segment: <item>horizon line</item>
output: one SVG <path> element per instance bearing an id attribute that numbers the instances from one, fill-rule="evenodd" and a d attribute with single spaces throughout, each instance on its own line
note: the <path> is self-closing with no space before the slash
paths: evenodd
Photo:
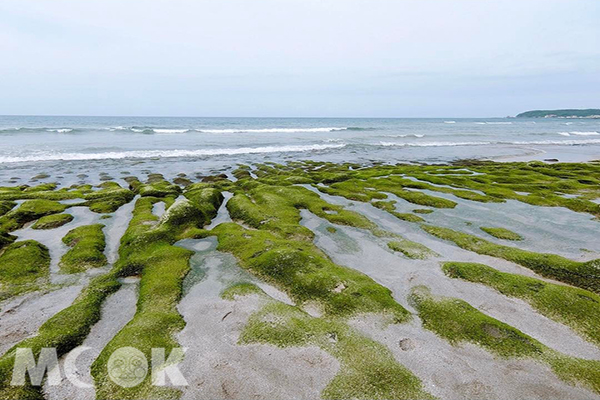
<path id="1" fill-rule="evenodd" d="M 516 118 L 516 116 L 509 115 L 505 116 L 472 116 L 468 117 L 438 116 L 434 117 L 430 116 L 415 116 L 411 117 L 401 116 L 354 116 L 350 117 L 346 116 L 191 116 L 187 115 L 183 116 L 171 115 L 101 115 L 65 114 L 0 114 L 0 117 L 86 117 L 109 118 L 202 118 L 239 119 L 243 118 L 252 119 L 337 119 L 474 119 L 478 118 L 482 119 L 487 118 L 501 119 Z"/>

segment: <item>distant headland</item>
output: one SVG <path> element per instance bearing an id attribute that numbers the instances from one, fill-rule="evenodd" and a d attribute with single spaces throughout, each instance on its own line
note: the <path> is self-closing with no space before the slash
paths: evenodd
<path id="1" fill-rule="evenodd" d="M 534 110 L 521 113 L 516 116 L 518 118 L 595 118 L 600 119 L 600 109 L 561 109 L 557 110 Z"/>

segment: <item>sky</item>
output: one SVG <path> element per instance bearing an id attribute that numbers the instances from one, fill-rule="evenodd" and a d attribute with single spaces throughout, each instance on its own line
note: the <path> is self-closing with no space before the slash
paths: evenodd
<path id="1" fill-rule="evenodd" d="M 529 109 L 575 108 L 600 108 L 600 0 L 237 0 L 133 0 L 125 1 L 101 0 L 1 0 L 0 5 L 0 115 L 72 115 L 326 117 L 484 117 L 513 115 Z"/>

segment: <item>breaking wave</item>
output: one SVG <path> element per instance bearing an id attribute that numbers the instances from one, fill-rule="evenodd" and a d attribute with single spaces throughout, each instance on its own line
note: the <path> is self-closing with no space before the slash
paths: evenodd
<path id="1" fill-rule="evenodd" d="M 299 127 L 285 128 L 263 128 L 259 129 L 247 128 L 210 129 L 198 128 L 179 128 L 181 129 L 146 127 L 128 127 L 118 126 L 116 127 L 106 128 L 110 131 L 130 131 L 136 133 L 176 134 L 181 133 L 186 133 L 192 131 L 201 133 L 220 134 L 249 133 L 300 133 L 304 132 L 309 133 L 341 131 L 349 130 L 350 131 L 356 131 L 369 130 L 373 128 L 345 127 L 326 127 L 304 128 Z"/>
<path id="2" fill-rule="evenodd" d="M 399 134 L 397 135 L 384 135 L 385 137 L 396 138 L 404 138 L 409 137 L 422 138 L 426 135 L 422 134 Z"/>
<path id="3" fill-rule="evenodd" d="M 232 148 L 208 149 L 194 150 L 149 150 L 95 153 L 46 153 L 32 154 L 25 156 L 4 156 L 0 157 L 0 163 L 32 162 L 39 161 L 56 161 L 63 160 L 68 161 L 91 160 L 116 159 L 139 158 L 149 158 L 196 157 L 226 155 L 236 155 L 249 154 L 272 153 L 305 152 L 342 148 L 347 145 L 342 143 L 340 144 L 318 144 L 299 146 L 274 146 L 254 147 Z"/>
<path id="4" fill-rule="evenodd" d="M 296 127 L 285 128 L 281 127 L 253 129 L 255 128 L 231 128 L 225 129 L 191 128 L 173 128 L 142 126 L 114 126 L 110 127 L 81 127 L 77 128 L 73 127 L 10 127 L 0 128 L 0 132 L 52 132 L 59 133 L 105 131 L 116 132 L 126 132 L 150 134 L 178 134 L 190 132 L 208 133 L 215 134 L 242 133 L 301 133 L 303 132 L 310 133 L 342 131 L 366 131 L 373 130 L 376 128 L 350 127 L 316 127 L 312 128 Z"/>
<path id="5" fill-rule="evenodd" d="M 600 135 L 600 133 L 595 131 L 581 132 L 583 131 L 574 131 L 572 132 L 560 132 L 557 134 L 564 136 L 572 136 L 570 135 L 579 136 L 596 136 Z"/>
<path id="6" fill-rule="evenodd" d="M 248 128 L 226 129 L 195 129 L 195 131 L 205 133 L 274 133 L 290 133 L 313 132 L 328 132 L 350 130 L 361 130 L 364 128 L 342 127 L 320 127 L 316 128 L 274 128 L 252 129 Z"/>
<path id="7" fill-rule="evenodd" d="M 543 141 L 500 141 L 456 142 L 432 142 L 410 143 L 386 142 L 380 142 L 379 145 L 386 147 L 445 147 L 464 146 L 476 146 L 497 145 L 501 144 L 504 145 L 565 145 L 570 146 L 590 144 L 600 144 L 600 139 L 583 139 L 579 140 L 567 140 L 555 141 L 551 140 Z"/>

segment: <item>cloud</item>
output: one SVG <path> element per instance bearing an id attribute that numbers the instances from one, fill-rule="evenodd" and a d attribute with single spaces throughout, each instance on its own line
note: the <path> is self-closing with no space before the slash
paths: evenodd
<path id="1" fill-rule="evenodd" d="M 399 116 L 479 114 L 497 110 L 493 115 L 504 115 L 516 108 L 539 108 L 539 101 L 551 100 L 567 108 L 576 99 L 593 101 L 599 88 L 594 75 L 600 75 L 599 25 L 600 3 L 593 0 L 571 1 L 555 0 L 501 1 L 443 0 L 399 1 L 371 0 L 308 0 L 136 1 L 122 2 L 107 0 L 100 2 L 7 0 L 0 3 L 0 50 L 3 55 L 0 109 L 2 113 L 122 114 L 201 115 L 318 115 L 325 110 L 332 115 L 381 115 L 399 110 Z M 575 93 L 563 93 L 571 82 Z M 547 82 L 534 87 L 527 82 Z"/>

